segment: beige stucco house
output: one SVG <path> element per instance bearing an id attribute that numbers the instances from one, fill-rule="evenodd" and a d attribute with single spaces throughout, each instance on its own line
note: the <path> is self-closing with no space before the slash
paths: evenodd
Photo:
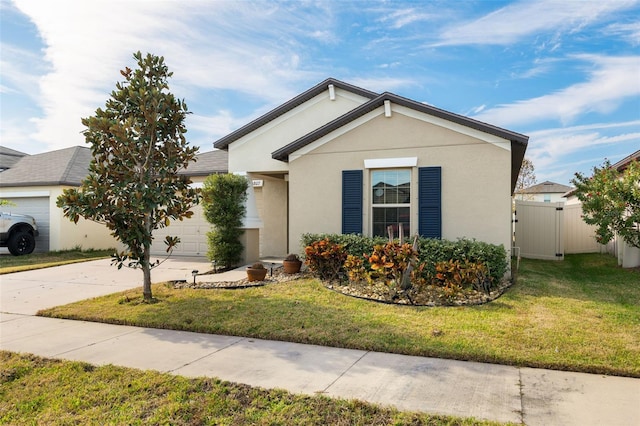
<path id="1" fill-rule="evenodd" d="M 361 233 L 367 235 L 385 234 L 386 226 L 404 227 L 405 233 L 448 239 L 467 237 L 502 245 L 511 252 L 511 199 L 528 140 L 527 136 L 449 112 L 387 92 L 380 94 L 333 79 L 328 79 L 215 142 L 213 147 L 228 151 L 229 172 L 245 173 L 260 185 L 255 197 L 260 215 L 260 251 L 262 256 L 281 256 L 289 252 L 301 252 L 300 239 L 302 233 Z"/>

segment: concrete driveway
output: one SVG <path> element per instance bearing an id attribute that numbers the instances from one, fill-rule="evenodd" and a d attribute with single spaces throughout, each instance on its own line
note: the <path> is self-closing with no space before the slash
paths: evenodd
<path id="1" fill-rule="evenodd" d="M 11 274 L 0 275 L 0 312 L 34 315 L 38 310 L 143 286 L 142 270 L 124 267 L 118 270 L 116 266 L 111 266 L 111 259 L 103 259 L 94 261 L 84 262 Z M 183 279 L 192 280 L 192 270 L 207 271 L 211 269 L 211 264 L 204 258 L 172 257 L 151 271 L 152 282 L 159 282 Z"/>

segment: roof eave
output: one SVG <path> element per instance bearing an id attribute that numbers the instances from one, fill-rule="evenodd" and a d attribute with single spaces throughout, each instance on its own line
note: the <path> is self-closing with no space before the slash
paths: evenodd
<path id="1" fill-rule="evenodd" d="M 226 136 L 214 142 L 213 146 L 218 149 L 227 150 L 230 144 L 293 109 L 327 90 L 329 85 L 333 85 L 337 87 L 370 99 L 379 95 L 374 92 L 341 81 L 333 78 L 328 78 L 320 83 L 265 114 L 257 118 L 249 123 Z"/>

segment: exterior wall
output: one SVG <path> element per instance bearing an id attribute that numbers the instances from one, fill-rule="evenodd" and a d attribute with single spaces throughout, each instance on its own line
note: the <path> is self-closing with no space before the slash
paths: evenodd
<path id="1" fill-rule="evenodd" d="M 454 240 L 459 237 L 473 238 L 495 244 L 502 244 L 509 253 L 511 248 L 511 155 L 509 142 L 502 140 L 491 143 L 475 138 L 485 135 L 467 128 L 455 129 L 456 125 L 439 123 L 434 119 L 425 120 L 409 116 L 403 109 L 394 107 L 392 117 L 384 117 L 382 108 L 375 111 L 361 123 L 354 123 L 353 128 L 337 137 L 306 151 L 301 150 L 301 154 L 290 161 L 290 228 L 289 243 L 292 250 L 299 247 L 300 234 L 307 232 L 341 233 L 341 170 L 364 169 L 364 159 L 417 157 L 417 166 L 412 168 L 411 233 L 417 232 L 417 167 L 438 166 L 442 169 L 442 238 Z M 370 234 L 370 191 L 369 170 L 364 171 L 364 234 Z"/>
<path id="2" fill-rule="evenodd" d="M 35 187 L 3 188 L 1 194 L 2 198 L 24 197 L 33 194 L 33 196 L 47 194 L 49 198 L 49 250 L 53 251 L 70 249 L 79 246 L 83 249 L 101 249 L 114 248 L 118 246 L 117 242 L 110 234 L 109 230 L 103 225 L 88 220 L 80 219 L 76 225 L 63 215 L 63 211 L 56 206 L 57 197 L 62 194 L 64 187 L 58 186 L 33 186 Z"/>
<path id="3" fill-rule="evenodd" d="M 272 159 L 271 154 L 296 139 L 303 136 L 321 126 L 367 101 L 368 99 L 337 88 L 335 100 L 330 100 L 328 90 L 260 128 L 229 145 L 229 172 L 285 172 L 289 169 L 287 163 Z"/>
<path id="4" fill-rule="evenodd" d="M 288 212 L 287 189 L 288 183 L 283 179 L 264 177 L 264 185 L 261 192 L 261 211 L 259 210 L 260 217 L 263 222 L 263 227 L 260 231 L 260 255 L 264 257 L 273 256 L 279 257 L 286 255 L 288 251 L 287 242 L 287 220 Z"/>

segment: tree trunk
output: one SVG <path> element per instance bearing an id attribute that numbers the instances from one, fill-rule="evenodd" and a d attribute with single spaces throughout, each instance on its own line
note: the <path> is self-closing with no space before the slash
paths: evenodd
<path id="1" fill-rule="evenodd" d="M 150 244 L 144 244 L 142 260 L 141 265 L 143 272 L 143 297 L 145 302 L 151 302 L 153 298 L 152 296 L 151 283 L 151 277 L 150 254 Z M 145 228 L 150 235 L 151 232 L 151 220 L 148 214 L 145 219 Z"/>

